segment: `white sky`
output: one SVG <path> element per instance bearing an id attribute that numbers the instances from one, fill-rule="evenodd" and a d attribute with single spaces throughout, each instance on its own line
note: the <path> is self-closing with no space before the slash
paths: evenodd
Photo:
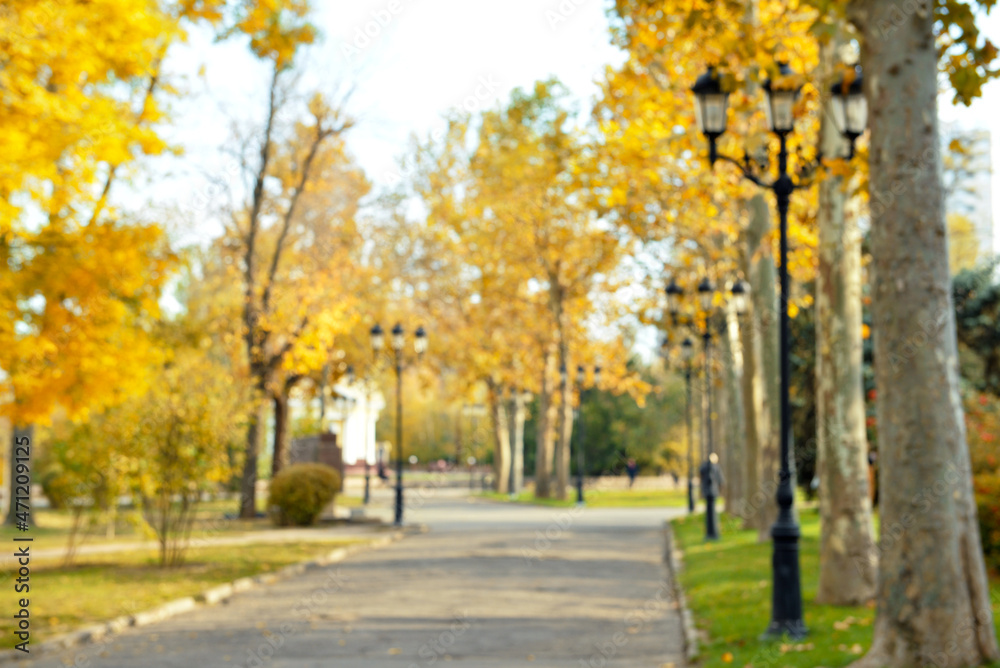
<path id="1" fill-rule="evenodd" d="M 503 102 L 514 87 L 529 87 L 536 81 L 556 74 L 586 109 L 597 89 L 593 82 L 607 65 L 619 63 L 622 57 L 609 43 L 605 0 L 508 0 L 502 4 L 463 0 L 318 0 L 316 21 L 324 35 L 324 43 L 308 52 L 305 67 L 309 81 L 331 91 L 339 84 L 356 86 L 349 107 L 360 121 L 348 140 L 352 150 L 375 184 L 388 185 L 399 171 L 395 160 L 406 151 L 410 134 L 424 135 L 442 127 L 442 116 L 453 107 L 488 108 Z M 232 119 L 259 122 L 268 75 L 239 42 L 213 44 L 206 35 L 195 35 L 190 44 L 172 54 L 173 70 L 192 74 L 205 65 L 205 79 L 189 78 L 189 96 L 177 104 L 168 136 L 186 149 L 182 159 L 158 159 L 151 182 L 136 184 L 135 192 L 150 192 L 143 185 L 153 185 L 155 203 L 166 205 L 188 200 L 187 211 L 202 212 L 219 193 L 208 186 L 203 174 L 234 172 L 233 160 L 220 157 L 219 148 L 229 138 Z M 991 129 L 994 166 L 1000 162 L 1000 82 L 987 85 L 984 96 L 970 108 L 953 107 L 943 97 L 940 117 L 970 127 Z M 1000 44 L 1000 11 L 982 21 L 985 33 Z M 1000 202 L 994 178 L 994 244 L 1000 253 Z M 198 236 L 205 237 L 218 231 L 201 216 Z"/>

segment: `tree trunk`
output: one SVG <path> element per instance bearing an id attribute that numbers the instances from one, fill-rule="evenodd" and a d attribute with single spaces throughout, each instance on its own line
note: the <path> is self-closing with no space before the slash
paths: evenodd
<path id="1" fill-rule="evenodd" d="M 573 422 L 573 411 L 571 383 L 567 372 L 565 379 L 560 382 L 560 402 L 558 406 L 558 430 L 555 451 L 556 485 L 555 496 L 561 500 L 566 499 L 569 480 Z"/>
<path id="2" fill-rule="evenodd" d="M 547 498 L 551 497 L 550 480 L 551 465 L 554 450 L 552 429 L 554 405 L 552 399 L 552 379 L 555 374 L 555 364 L 556 356 L 551 349 L 546 351 L 544 358 L 542 379 L 539 397 L 539 413 L 536 425 L 535 491 L 535 496 L 541 498 Z"/>
<path id="3" fill-rule="evenodd" d="M 272 402 L 274 414 L 274 425 L 272 471 L 271 476 L 272 480 L 288 463 L 288 419 L 289 415 L 288 396 L 282 392 L 272 394 Z"/>
<path id="4" fill-rule="evenodd" d="M 719 406 L 725 418 L 722 422 L 723 450 L 725 454 L 725 483 L 723 487 L 726 512 L 731 513 L 744 506 L 745 475 L 746 470 L 743 416 L 740 395 L 742 371 L 735 352 L 737 344 L 738 326 L 735 313 L 727 313 L 725 329 L 720 337 L 720 354 L 724 374 Z"/>
<path id="5" fill-rule="evenodd" d="M 751 284 L 752 318 L 747 324 L 755 341 L 751 342 L 751 352 L 760 353 L 753 366 L 755 372 L 754 387 L 759 383 L 760 398 L 753 401 L 757 419 L 759 483 L 754 489 L 748 491 L 749 499 L 746 509 L 751 527 L 757 528 L 759 542 L 770 542 L 770 530 L 777 516 L 777 506 L 774 500 L 776 490 L 779 459 L 780 401 L 779 374 L 778 300 L 776 288 L 776 267 L 772 248 L 768 240 L 768 233 L 772 225 L 771 214 L 763 195 L 759 194 L 750 199 L 750 222 L 747 232 L 749 263 L 748 279 Z"/>
<path id="6" fill-rule="evenodd" d="M 256 497 L 257 463 L 259 451 L 259 444 L 262 431 L 262 411 L 258 405 L 250 411 L 249 418 L 244 465 L 241 483 L 241 496 L 240 517 L 246 519 L 256 517 Z M 264 396 L 262 384 L 258 383 L 257 388 L 257 396 Z"/>
<path id="7" fill-rule="evenodd" d="M 820 185 L 818 215 L 818 267 L 816 283 L 816 369 L 817 473 L 819 477 L 820 537 L 820 572 L 816 599 L 819 603 L 835 605 L 862 605 L 874 595 L 877 560 L 874 549 L 874 532 L 867 476 L 867 447 L 862 375 L 862 351 L 861 238 L 856 219 L 846 211 L 842 177 L 829 175 Z M 843 155 L 843 139 L 827 112 L 821 119 L 821 147 L 824 155 L 833 156 Z M 838 41 L 821 46 L 821 57 L 827 74 L 820 81 L 832 81 Z"/>
<path id="8" fill-rule="evenodd" d="M 855 666 L 955 668 L 982 664 L 1000 657 L 992 618 L 990 597 L 980 540 L 961 402 L 942 190 L 940 144 L 937 116 L 938 74 L 933 12 L 920 2 L 912 12 L 901 12 L 895 0 L 855 0 L 852 6 L 863 31 L 864 86 L 871 114 L 870 186 L 871 200 L 872 304 L 879 446 L 881 538 L 876 593 L 878 607 L 871 650 Z"/>
<path id="9" fill-rule="evenodd" d="M 564 302 L 565 298 L 561 288 L 553 288 L 552 306 L 557 326 L 558 354 L 559 367 L 565 371 L 560 380 L 560 390 L 558 410 L 559 414 L 557 438 L 554 455 L 556 479 L 555 495 L 558 500 L 566 499 L 569 478 L 573 422 L 573 410 L 571 378 L 575 376 L 569 358 L 568 327 Z M 555 276 L 552 281 L 557 280 Z"/>
<path id="10" fill-rule="evenodd" d="M 511 493 L 518 494 L 523 488 L 524 450 L 524 427 L 526 414 L 524 392 L 519 389 L 515 391 L 513 406 L 511 441 L 512 457 L 512 476 L 509 484 Z"/>
<path id="11" fill-rule="evenodd" d="M 32 424 L 26 425 L 13 424 L 11 447 L 8 460 L 8 510 L 4 524 L 10 526 L 17 526 L 17 499 L 16 486 L 18 456 L 24 457 L 24 450 L 18 451 L 18 447 L 27 448 L 30 457 L 28 462 L 29 466 L 33 463 L 30 456 L 33 452 L 34 445 L 33 438 L 34 433 Z M 23 498 L 22 502 L 31 508 L 30 490 L 31 484 L 29 479 L 27 498 Z M 29 515 L 29 524 L 31 519 Z"/>
<path id="12" fill-rule="evenodd" d="M 759 520 L 757 516 L 762 505 L 772 502 L 775 490 L 765 490 L 761 483 L 761 449 L 762 383 L 760 357 L 760 333 L 756 325 L 756 310 L 752 298 L 747 304 L 747 312 L 740 320 L 740 348 L 743 368 L 742 379 L 742 395 L 745 443 L 744 465 L 745 473 L 745 482 L 743 502 L 737 512 L 743 523 L 743 529 L 757 529 Z M 750 277 L 754 258 L 761 240 L 752 227 L 744 233 L 743 270 L 745 276 Z M 754 204 L 751 209 L 762 207 L 767 212 L 762 193 L 754 197 L 760 204 Z"/>
<path id="13" fill-rule="evenodd" d="M 510 435 L 507 411 L 503 399 L 503 390 L 490 379 L 487 380 L 488 396 L 494 439 L 494 463 L 495 479 L 494 490 L 499 493 L 507 493 L 509 489 L 510 465 Z"/>

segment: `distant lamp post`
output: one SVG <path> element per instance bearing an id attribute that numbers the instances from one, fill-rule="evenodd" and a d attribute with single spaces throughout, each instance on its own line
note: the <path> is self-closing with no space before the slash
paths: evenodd
<path id="1" fill-rule="evenodd" d="M 713 433 L 712 376 L 711 345 L 712 333 L 710 320 L 714 306 L 715 287 L 706 276 L 697 287 L 698 296 L 704 315 L 702 334 L 705 356 L 703 365 L 707 403 L 707 413 L 705 417 L 706 439 L 703 449 L 703 460 L 700 471 L 701 492 L 706 504 L 705 524 L 705 540 L 718 540 L 719 536 L 716 518 L 715 503 L 718 491 L 716 482 L 718 477 L 717 468 L 713 459 L 716 455 L 714 450 Z"/>
<path id="2" fill-rule="evenodd" d="M 778 174 L 774 181 L 766 182 L 756 171 L 748 155 L 741 160 L 717 153 L 717 140 L 726 130 L 726 93 L 716 69 L 711 66 L 692 86 L 699 129 L 709 141 L 709 165 L 721 159 L 736 165 L 746 179 L 774 192 L 779 216 L 780 346 L 781 374 L 780 406 L 781 410 L 779 486 L 776 497 L 779 513 L 771 532 L 773 542 L 772 579 L 772 618 L 764 637 L 780 637 L 786 633 L 793 638 L 803 638 L 807 633 L 803 618 L 799 558 L 800 529 L 793 512 L 794 494 L 791 472 L 792 441 L 790 395 L 790 335 L 788 305 L 790 294 L 788 266 L 788 215 L 791 194 L 804 184 L 795 184 L 788 172 L 787 138 L 794 128 L 794 106 L 802 88 L 794 82 L 789 64 L 782 62 L 778 64 L 778 73 L 785 82 L 767 80 L 763 85 L 769 127 L 779 140 Z M 863 101 L 860 68 L 833 86 L 832 113 L 842 135 L 849 143 L 848 158 L 853 157 L 855 141 L 867 126 L 867 104 Z"/>
<path id="3" fill-rule="evenodd" d="M 390 344 L 394 354 L 396 377 L 396 397 L 397 401 L 396 412 L 396 453 L 397 475 L 395 490 L 395 526 L 402 526 L 403 510 L 403 433 L 402 427 L 403 413 L 402 388 L 402 375 L 404 363 L 405 331 L 400 323 L 397 323 L 390 332 Z M 370 331 L 373 349 L 377 355 L 384 349 L 385 342 L 382 328 L 377 323 Z M 418 357 L 422 357 L 427 348 L 427 335 L 422 326 L 415 331 L 414 349 Z"/>
<path id="4" fill-rule="evenodd" d="M 691 422 L 691 407 L 692 397 L 691 385 L 692 361 L 694 353 L 693 344 L 690 338 L 684 338 L 681 349 L 681 356 L 685 364 L 686 402 L 687 454 L 687 492 L 689 513 L 693 513 L 695 509 L 695 500 L 693 488 L 693 478 L 694 474 L 693 461 L 693 442 Z M 673 277 L 665 290 L 668 309 L 673 327 L 679 325 L 681 302 L 685 291 L 677 284 Z M 664 358 L 667 359 L 666 349 L 669 345 L 669 337 L 665 336 L 662 345 L 664 349 Z"/>
<path id="5" fill-rule="evenodd" d="M 579 407 L 577 412 L 579 427 L 578 441 L 576 452 L 577 475 L 576 480 L 577 504 L 584 505 L 584 494 L 585 452 L 586 438 L 585 423 L 583 412 L 585 402 L 589 399 L 591 390 L 600 386 L 601 370 L 600 365 L 595 365 L 594 370 L 593 383 L 590 387 L 586 387 L 586 368 L 580 364 L 577 368 L 577 385 L 579 389 Z"/>
<path id="6" fill-rule="evenodd" d="M 681 358 L 685 365 L 684 369 L 686 390 L 686 400 L 685 413 L 687 436 L 687 488 L 689 513 L 693 513 L 695 508 L 695 502 L 693 490 L 693 456 L 692 419 L 692 389 L 691 385 L 692 367 L 692 361 L 694 354 L 694 345 L 692 340 L 686 336 L 681 345 Z"/>

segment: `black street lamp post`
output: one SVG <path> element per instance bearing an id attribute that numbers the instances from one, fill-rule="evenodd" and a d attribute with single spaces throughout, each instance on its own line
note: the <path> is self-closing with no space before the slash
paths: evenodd
<path id="1" fill-rule="evenodd" d="M 584 483 L 586 435 L 583 409 L 592 389 L 599 386 L 601 374 L 601 366 L 594 366 L 594 381 L 591 387 L 585 387 L 586 371 L 584 366 L 580 365 L 577 368 L 577 385 L 579 389 L 579 407 L 577 412 L 579 425 L 579 432 L 577 440 L 576 457 L 577 472 L 576 481 L 577 505 L 584 505 Z M 565 374 L 565 369 L 561 367 L 561 373 Z"/>
<path id="2" fill-rule="evenodd" d="M 693 440 L 691 411 L 692 393 L 691 389 L 692 363 L 694 352 L 693 343 L 690 338 L 685 338 L 681 346 L 681 358 L 685 363 L 686 404 L 685 409 L 685 416 L 687 435 L 687 493 L 689 514 L 695 512 L 695 499 L 693 489 Z M 674 326 L 677 327 L 680 309 L 680 301 L 685 291 L 672 279 L 665 291 L 667 296 L 669 312 Z M 665 338 L 663 342 L 664 357 L 666 360 L 669 339 Z"/>
<path id="3" fill-rule="evenodd" d="M 693 490 L 693 446 L 692 421 L 692 389 L 691 385 L 692 373 L 692 360 L 694 352 L 694 346 L 691 338 L 685 338 L 681 345 L 681 356 L 685 364 L 684 375 L 685 373 L 686 397 L 685 416 L 688 446 L 687 451 L 687 489 L 689 513 L 693 513 L 695 509 L 695 502 Z"/>
<path id="4" fill-rule="evenodd" d="M 705 438 L 702 445 L 702 463 L 699 469 L 701 493 L 706 503 L 706 540 L 717 540 L 719 536 L 715 504 L 721 485 L 721 475 L 718 468 L 713 435 L 712 375 L 711 341 L 714 334 L 712 326 L 716 288 L 706 276 L 697 287 L 701 311 L 704 315 L 701 330 L 693 327 L 693 319 L 686 320 L 702 337 L 704 348 L 704 359 L 705 395 L 707 402 L 705 421 Z M 687 395 L 686 418 L 688 434 L 688 495 L 689 513 L 694 511 L 694 497 L 692 489 L 693 465 L 691 438 L 691 360 L 694 354 L 694 344 L 690 338 L 685 338 L 681 348 L 682 360 L 686 361 L 685 376 Z M 680 301 L 685 291 L 672 279 L 666 290 L 668 298 L 668 309 L 675 327 L 679 322 Z M 747 285 L 739 279 L 731 286 L 732 304 L 737 315 L 744 315 L 747 304 Z M 725 330 L 725 323 L 723 319 L 721 332 Z"/>
<path id="5" fill-rule="evenodd" d="M 396 377 L 396 453 L 397 475 L 395 490 L 395 518 L 394 523 L 397 527 L 402 525 L 403 509 L 403 434 L 402 426 L 403 412 L 402 387 L 402 374 L 404 366 L 403 350 L 405 345 L 405 332 L 401 324 L 397 323 L 391 331 L 391 344 L 394 354 Z M 373 349 L 377 356 L 384 348 L 383 330 L 377 323 L 370 331 Z M 414 350 L 420 358 L 426 350 L 427 342 L 426 334 L 422 326 L 415 331 Z"/>
<path id="6" fill-rule="evenodd" d="M 788 173 L 787 137 L 794 128 L 794 105 L 800 91 L 799 87 L 783 87 L 769 80 L 764 83 L 768 123 L 773 133 L 779 137 L 778 176 L 768 184 L 755 171 L 749 155 L 741 161 L 717 152 L 717 140 L 726 130 L 728 92 L 724 91 L 716 69 L 710 66 L 708 71 L 698 78 L 691 91 L 695 94 L 696 120 L 700 130 L 709 141 L 709 165 L 721 159 L 735 164 L 746 179 L 775 193 L 779 218 L 779 281 L 781 298 L 780 317 L 780 408 L 781 412 L 779 485 L 776 497 L 780 513 L 771 531 L 773 542 L 772 577 L 772 618 L 764 637 L 779 637 L 786 634 L 793 638 L 802 638 L 808 633 L 803 620 L 799 560 L 799 544 L 800 530 L 793 511 L 794 497 L 791 468 L 792 437 L 789 394 L 790 382 L 790 336 L 788 306 L 790 291 L 788 265 L 788 213 L 791 194 L 798 188 L 808 184 L 795 184 Z M 867 125 L 867 109 L 861 89 L 861 69 L 856 67 L 852 76 L 833 86 L 832 115 L 842 134 L 850 144 L 848 159 L 854 155 L 854 142 Z M 779 63 L 779 74 L 786 78 L 793 73 L 786 63 Z"/>
<path id="7" fill-rule="evenodd" d="M 706 517 L 705 539 L 709 541 L 719 539 L 715 507 L 717 495 L 715 456 L 712 425 L 713 421 L 711 345 L 712 334 L 710 326 L 711 313 L 716 288 L 706 276 L 697 287 L 702 309 L 705 314 L 703 323 L 702 336 L 704 348 L 704 358 L 703 371 L 707 404 L 707 411 L 705 416 L 706 438 L 700 470 L 701 491 L 706 503 Z"/>

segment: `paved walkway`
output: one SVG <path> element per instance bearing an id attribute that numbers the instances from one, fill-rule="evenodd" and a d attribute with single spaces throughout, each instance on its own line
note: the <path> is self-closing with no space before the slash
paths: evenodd
<path id="1" fill-rule="evenodd" d="M 678 509 L 553 509 L 517 506 L 442 497 L 419 498 L 419 508 L 408 508 L 406 521 L 425 523 L 429 530 L 378 550 L 360 553 L 341 563 L 235 596 L 227 604 L 202 608 L 150 626 L 128 630 L 103 644 L 82 646 L 20 664 L 42 668 L 76 665 L 94 668 L 210 668 L 240 666 L 284 668 L 356 667 L 414 668 L 447 663 L 454 668 L 530 666 L 561 668 L 592 666 L 651 668 L 684 665 L 679 615 L 672 603 L 663 562 L 662 521 Z M 388 512 L 388 496 L 376 500 Z"/>

